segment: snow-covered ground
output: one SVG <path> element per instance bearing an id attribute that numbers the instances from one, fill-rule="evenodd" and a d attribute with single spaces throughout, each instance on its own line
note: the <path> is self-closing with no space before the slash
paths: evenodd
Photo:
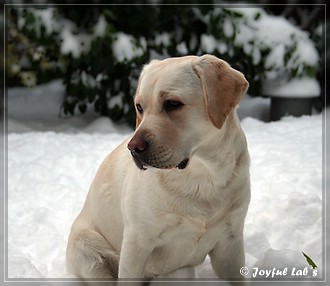
<path id="1" fill-rule="evenodd" d="M 104 157 L 132 132 L 128 127 L 115 125 L 108 118 L 100 118 L 92 114 L 70 118 L 58 118 L 59 108 L 64 89 L 59 80 L 49 84 L 30 89 L 20 88 L 10 89 L 8 97 L 8 278 L 73 278 L 65 270 L 65 252 L 67 239 L 72 222 L 82 207 L 90 184 L 96 171 Z M 252 199 L 246 220 L 245 235 L 246 266 L 249 271 L 246 277 L 252 277 L 258 267 L 260 277 L 266 278 L 266 269 L 283 271 L 275 273 L 277 278 L 299 278 L 298 274 L 307 275 L 301 277 L 311 280 L 322 277 L 322 175 L 322 115 L 316 114 L 299 118 L 286 117 L 280 121 L 267 123 L 260 120 L 266 116 L 269 106 L 269 99 L 257 99 L 246 97 L 239 107 L 239 114 L 242 119 L 242 125 L 247 137 L 251 158 Z M 208 259 L 197 270 L 197 276 L 201 278 L 215 277 Z M 306 253 L 318 266 L 314 273 L 301 253 Z"/>

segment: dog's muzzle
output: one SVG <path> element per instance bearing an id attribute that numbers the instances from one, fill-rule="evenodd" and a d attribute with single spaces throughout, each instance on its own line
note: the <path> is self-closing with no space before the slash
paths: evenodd
<path id="1" fill-rule="evenodd" d="M 141 170 L 145 170 L 149 167 L 151 167 L 161 169 L 170 169 L 177 168 L 181 170 L 185 169 L 187 167 L 189 160 L 190 159 L 186 158 L 178 163 L 177 165 L 170 165 L 162 164 L 155 162 L 148 162 L 148 160 L 144 160 L 143 155 L 133 150 L 132 152 L 131 150 L 131 154 L 137 167 Z"/>
<path id="2" fill-rule="evenodd" d="M 138 153 L 134 151 L 131 151 L 131 154 L 137 167 L 142 170 L 146 170 L 147 169 L 146 166 L 145 167 L 143 163 L 139 158 Z"/>

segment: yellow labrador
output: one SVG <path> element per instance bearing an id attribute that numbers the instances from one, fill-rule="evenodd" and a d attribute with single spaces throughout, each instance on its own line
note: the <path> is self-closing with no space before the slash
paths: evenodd
<path id="1" fill-rule="evenodd" d="M 239 269 L 244 266 L 243 226 L 250 199 L 249 160 L 246 140 L 239 123 L 236 112 L 236 107 L 248 88 L 248 83 L 242 74 L 232 68 L 224 61 L 210 55 L 205 55 L 200 57 L 194 56 L 156 60 L 145 66 L 141 74 L 135 98 L 137 116 L 135 133 L 112 152 L 101 165 L 92 184 L 83 209 L 73 224 L 67 247 L 67 270 L 82 278 L 140 278 L 163 277 L 172 272 L 185 267 L 192 267 L 202 263 L 208 254 L 213 268 L 218 277 L 229 278 L 240 277 Z"/>

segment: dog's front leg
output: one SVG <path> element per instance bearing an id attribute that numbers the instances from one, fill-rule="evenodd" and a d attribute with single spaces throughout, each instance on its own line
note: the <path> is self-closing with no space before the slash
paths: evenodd
<path id="1" fill-rule="evenodd" d="M 125 229 L 124 234 L 123 242 L 122 244 L 119 265 L 119 278 L 145 278 L 145 272 L 146 264 L 154 248 L 152 241 L 142 233 L 135 230 Z"/>
<path id="2" fill-rule="evenodd" d="M 244 280 L 244 276 L 241 276 L 240 269 L 245 266 L 245 257 L 243 241 L 243 236 L 237 236 L 233 237 L 229 240 L 218 242 L 209 254 L 210 256 L 212 267 L 217 276 L 221 278 L 234 278 L 238 280 Z"/>

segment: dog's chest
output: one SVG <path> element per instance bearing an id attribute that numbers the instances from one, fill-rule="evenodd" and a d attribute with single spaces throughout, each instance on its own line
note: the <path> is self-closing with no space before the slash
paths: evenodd
<path id="1" fill-rule="evenodd" d="M 171 272 L 179 268 L 189 265 L 197 265 L 203 262 L 206 256 L 214 246 L 218 239 L 216 232 L 217 232 L 215 227 L 208 227 L 205 221 L 189 217 L 175 216 L 173 215 L 171 223 L 167 224 L 159 235 L 160 241 L 160 245 L 156 247 L 152 254 L 147 271 L 152 276 L 159 274 Z"/>
<path id="2" fill-rule="evenodd" d="M 196 245 L 198 244 L 202 237 L 206 235 L 207 232 L 206 223 L 205 221 L 190 217 L 177 215 L 168 215 L 168 217 L 172 216 L 173 217 L 166 222 L 168 222 L 164 228 L 164 229 L 160 234 L 160 239 L 166 244 L 171 242 L 176 239 L 180 236 L 180 240 Z"/>

